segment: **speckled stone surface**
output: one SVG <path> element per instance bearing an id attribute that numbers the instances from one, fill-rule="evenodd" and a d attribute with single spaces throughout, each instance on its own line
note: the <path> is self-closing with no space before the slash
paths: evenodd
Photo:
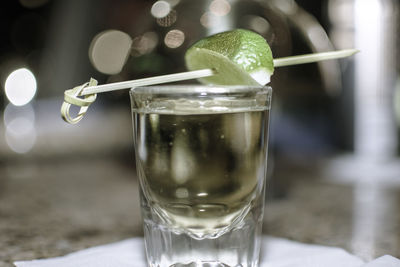
<path id="1" fill-rule="evenodd" d="M 0 267 L 11 267 L 13 261 L 59 256 L 91 246 L 109 243 L 128 238 L 142 235 L 138 197 L 138 187 L 133 164 L 123 163 L 119 160 L 99 157 L 64 160 L 57 159 L 35 162 L 21 162 L 1 163 L 0 168 Z M 400 219 L 398 213 L 400 206 L 400 189 L 393 187 L 380 189 L 387 202 L 371 206 L 371 218 L 358 211 L 355 185 L 338 183 L 321 178 L 309 169 L 278 167 L 274 174 L 274 179 L 270 191 L 279 196 L 268 198 L 264 226 L 264 233 L 274 236 L 287 238 L 296 241 L 341 247 L 367 260 L 387 253 L 400 258 Z"/>

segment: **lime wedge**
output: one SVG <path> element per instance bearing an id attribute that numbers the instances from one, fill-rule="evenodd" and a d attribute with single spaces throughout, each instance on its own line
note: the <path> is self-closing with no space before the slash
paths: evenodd
<path id="1" fill-rule="evenodd" d="M 185 57 L 186 65 L 189 70 L 196 70 L 209 68 L 216 71 L 216 75 L 199 79 L 203 83 L 207 84 L 228 85 L 264 85 L 270 82 L 270 77 L 273 73 L 274 69 L 272 53 L 268 44 L 264 38 L 256 33 L 251 31 L 240 29 L 220 33 L 207 37 L 197 42 L 187 50 Z"/>

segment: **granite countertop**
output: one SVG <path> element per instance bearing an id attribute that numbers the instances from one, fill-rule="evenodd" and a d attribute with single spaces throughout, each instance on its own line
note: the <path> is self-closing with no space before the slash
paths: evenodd
<path id="1" fill-rule="evenodd" d="M 117 241 L 143 234 L 141 226 L 138 196 L 138 185 L 133 164 L 128 161 L 109 156 L 105 157 L 98 156 L 89 158 L 57 159 L 30 162 L 19 161 L 0 163 L 0 267 L 13 266 L 12 261 L 59 256 L 88 247 Z M 264 234 L 310 243 L 341 247 L 367 260 L 387 253 L 400 258 L 400 187 L 394 186 L 386 187 L 360 186 L 323 179 L 314 173 L 312 168 L 284 167 L 276 166 L 267 204 L 264 226 Z"/>

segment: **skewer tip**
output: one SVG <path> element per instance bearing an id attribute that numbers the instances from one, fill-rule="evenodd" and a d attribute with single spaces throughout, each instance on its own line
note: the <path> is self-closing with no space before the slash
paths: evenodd
<path id="1" fill-rule="evenodd" d="M 349 54 L 350 56 L 361 52 L 361 50 L 357 49 L 345 49 L 349 51 Z"/>

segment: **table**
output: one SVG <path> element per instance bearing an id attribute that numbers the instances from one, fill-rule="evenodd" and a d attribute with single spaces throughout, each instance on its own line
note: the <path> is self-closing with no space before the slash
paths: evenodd
<path id="1" fill-rule="evenodd" d="M 104 155 L 31 160 L 16 160 L 0 163 L 0 267 L 11 267 L 13 261 L 59 256 L 88 247 L 113 242 L 143 234 L 141 226 L 137 182 L 132 154 L 125 155 Z M 274 168 L 273 177 L 270 181 L 264 225 L 264 233 L 273 236 L 286 238 L 302 242 L 341 247 L 367 260 L 386 254 L 400 257 L 400 187 L 393 186 L 368 189 L 349 183 L 343 183 L 321 176 L 314 162 L 311 166 L 298 165 L 280 161 Z M 377 195 L 381 201 L 372 205 Z M 372 197 L 368 192 L 374 192 Z"/>

